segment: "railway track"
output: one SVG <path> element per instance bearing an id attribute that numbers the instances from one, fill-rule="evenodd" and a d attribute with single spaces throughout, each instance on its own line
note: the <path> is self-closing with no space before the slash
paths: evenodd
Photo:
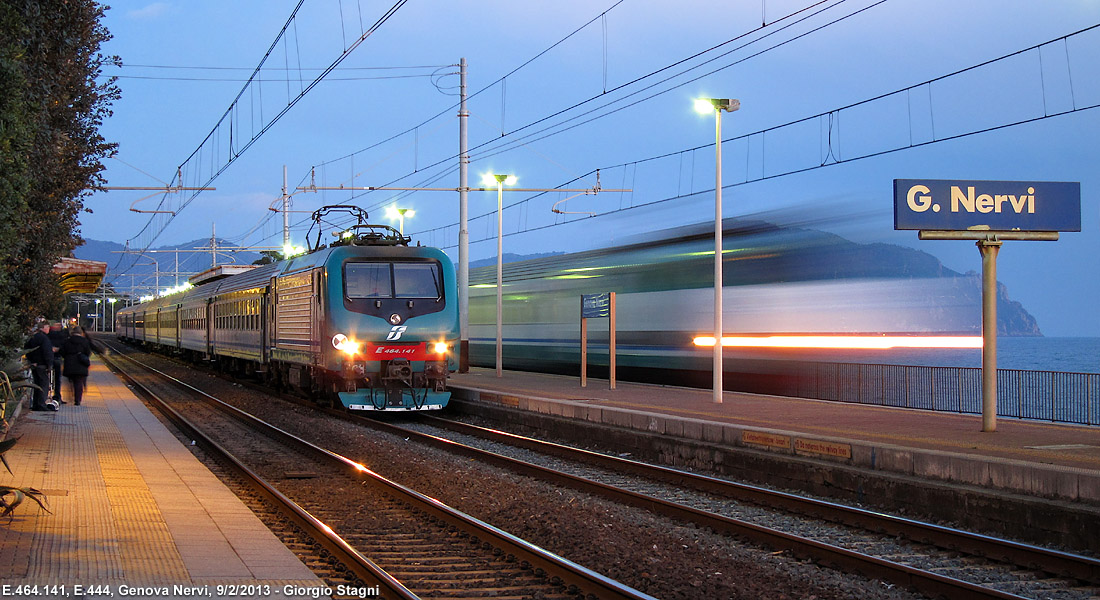
<path id="1" fill-rule="evenodd" d="M 375 473 L 358 462 L 318 446 L 268 424 L 118 351 L 107 357 L 108 363 L 180 428 L 248 480 L 253 488 L 314 540 L 329 582 L 337 580 L 351 588 L 374 587 L 386 598 L 450 597 L 647 599 L 651 597 L 555 555 Z"/>
<path id="2" fill-rule="evenodd" d="M 796 556 L 915 590 L 925 595 L 958 598 L 1034 598 L 1071 599 L 1096 597 L 1100 563 L 1088 558 L 797 496 L 563 446 L 501 432 L 421 415 L 414 427 L 404 427 L 349 415 L 342 411 L 328 411 L 333 415 L 472 458 L 559 485 L 568 487 L 741 538 Z"/>
<path id="3" fill-rule="evenodd" d="M 961 598 L 1092 598 L 1100 595 L 1100 560 L 806 497 L 598 453 L 423 414 L 419 424 L 398 429 L 397 434 L 419 437 L 422 442 L 465 454 L 621 502 L 641 506 L 664 515 L 753 540 L 810 559 L 910 587 L 928 595 Z"/>

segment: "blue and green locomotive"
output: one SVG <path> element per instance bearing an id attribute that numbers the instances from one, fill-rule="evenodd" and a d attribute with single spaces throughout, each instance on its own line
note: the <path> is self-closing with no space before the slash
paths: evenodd
<path id="1" fill-rule="evenodd" d="M 459 320 L 455 272 L 451 260 L 439 249 L 409 245 L 409 238 L 386 226 L 362 224 L 362 219 L 335 242 L 306 254 L 253 268 L 226 264 L 194 277 L 195 287 L 120 310 L 115 323 L 120 338 L 182 354 L 188 358 L 212 361 L 222 371 L 257 375 L 277 388 L 293 391 L 332 405 L 360 411 L 405 411 L 442 409 L 449 402 L 448 375 L 456 370 Z"/>

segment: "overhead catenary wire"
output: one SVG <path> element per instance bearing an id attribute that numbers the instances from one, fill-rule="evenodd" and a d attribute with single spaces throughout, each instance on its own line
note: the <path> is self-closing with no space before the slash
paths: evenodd
<path id="1" fill-rule="evenodd" d="M 497 79 L 468 95 L 467 100 L 472 99 L 493 88 L 498 84 L 503 82 L 506 78 L 518 72 L 561 44 L 573 37 L 598 20 L 604 15 L 622 4 L 626 0 L 617 0 L 613 5 L 563 37 Z M 451 113 L 455 109 L 460 105 L 456 103 L 425 119 L 416 125 L 380 141 L 343 156 L 316 164 L 319 166 L 346 159 L 352 155 L 361 153 L 372 149 L 408 133 L 417 127 L 421 127 L 429 122 Z"/>
<path id="2" fill-rule="evenodd" d="M 550 50 L 563 42 L 597 20 L 602 18 L 612 9 L 621 4 L 621 0 L 613 6 L 564 37 L 539 53 L 534 57 L 528 60 L 492 83 L 486 86 L 477 92 L 469 96 L 471 98 L 489 89 L 497 83 L 502 83 L 502 95 L 504 92 L 503 83 L 509 75 L 516 73 L 520 69 L 529 64 Z M 654 75 L 675 67 L 714 50 L 729 45 L 729 44 L 742 39 L 754 33 L 759 32 L 759 28 L 754 30 L 737 36 L 731 39 L 700 52 L 698 52 L 688 57 L 656 70 L 648 74 L 638 77 L 631 81 L 616 87 L 610 91 L 616 91 L 636 82 L 642 81 Z M 743 45 L 728 51 L 717 57 L 711 59 L 699 65 L 690 68 L 683 72 L 692 70 L 729 54 L 750 44 L 775 34 L 804 21 L 828 9 L 846 2 L 846 0 L 837 0 L 830 5 L 824 7 L 817 11 L 812 12 L 793 22 L 775 30 L 770 32 L 762 37 L 751 41 Z M 379 146 L 400 136 L 416 130 L 420 126 L 440 117 L 458 105 L 456 104 L 449 109 L 441 112 L 427 119 L 418 125 L 403 132 L 392 136 L 367 147 L 341 157 L 320 163 L 313 168 L 323 167 L 333 163 L 353 157 L 357 154 L 361 153 Z M 576 104 L 572 107 L 559 111 L 516 129 L 512 133 L 524 130 L 534 125 L 542 122 L 555 116 L 591 101 L 598 99 L 601 96 L 594 96 L 594 97 Z M 795 16 L 799 15 L 817 7 L 821 7 L 831 2 L 831 0 L 823 0 L 801 9 L 774 21 L 773 24 L 783 22 Z M 841 17 L 836 20 L 814 29 L 810 32 L 803 34 L 803 36 L 843 20 L 879 4 L 886 2 L 888 0 L 881 0 L 875 4 Z M 437 167 L 454 160 L 458 155 L 453 155 L 419 169 L 423 170 Z M 471 151 L 475 150 L 484 146 L 497 142 L 511 134 L 502 131 L 500 136 L 480 145 L 474 147 Z M 409 173 L 393 179 L 389 182 L 378 187 L 383 187 L 394 184 L 415 173 Z M 793 40 L 787 40 L 761 51 L 753 55 L 756 56 L 789 42 Z M 638 103 L 634 102 L 626 107 L 622 107 L 606 114 L 611 114 Z M 508 142 L 509 143 L 526 145 L 522 139 Z M 485 156 L 493 156 L 508 149 L 504 149 Z M 652 85 L 657 85 L 672 78 L 670 77 Z M 352 198 L 361 197 L 363 194 L 352 195 Z M 584 113 L 574 118 L 578 118 L 590 113 Z M 405 193 L 394 197 L 404 197 Z M 505 116 L 502 112 L 502 124 Z M 542 139 L 550 136 L 544 136 L 537 139 Z M 722 68 L 728 68 L 729 64 Z M 642 90 L 650 88 L 654 86 L 650 86 Z M 471 160 L 473 160 L 473 156 L 471 153 Z M 683 85 L 689 82 L 687 82 L 679 85 Z M 586 123 L 593 119 L 589 119 Z"/>
<path id="3" fill-rule="evenodd" d="M 833 113 L 839 114 L 839 111 L 852 106 L 858 106 L 859 102 L 848 107 L 843 107 L 839 109 L 835 109 L 827 113 L 822 113 L 823 115 L 828 114 L 831 119 Z M 766 129 L 759 132 L 757 132 L 761 135 L 763 135 L 768 131 L 784 126 L 785 125 L 780 125 L 773 128 Z M 891 92 L 890 94 L 885 94 L 881 96 L 870 99 L 872 100 L 890 95 L 895 92 Z M 526 138 L 517 138 L 517 142 L 520 143 L 524 142 Z M 499 152 L 507 151 L 512 148 L 504 148 L 499 150 Z M 482 154 L 481 157 L 491 156 L 494 154 Z M 1070 85 L 1072 90 L 1073 81 L 1071 76 Z M 972 135 L 975 133 L 980 133 L 982 132 L 975 132 L 973 133 L 963 134 L 964 135 Z M 1083 107 L 1083 109 L 1089 109 L 1095 107 L 1089 106 L 1087 107 Z M 429 167 L 424 167 L 418 170 L 423 171 Z M 1076 111 L 1076 99 L 1074 99 L 1074 107 Z M 635 164 L 640 161 L 631 161 L 631 164 Z M 621 110 L 627 107 L 623 107 L 616 110 Z M 835 163 L 841 162 L 838 158 Z M 531 124 L 523 126 L 528 128 Z M 832 128 L 830 128 L 830 135 L 832 132 Z M 944 139 L 954 139 L 952 138 L 941 138 Z M 794 123 L 799 121 L 793 121 L 790 123 Z M 736 139 L 738 138 L 730 138 L 730 140 Z M 991 130 L 996 128 L 992 128 L 985 131 Z M 701 146 L 698 148 L 707 147 L 705 146 Z M 830 153 L 832 149 L 830 144 Z M 912 87 L 919 87 L 920 83 L 919 85 Z M 859 158 L 866 158 L 864 157 L 856 157 Z M 936 139 L 934 135 L 933 134 L 933 138 Z M 781 176 L 779 175 L 772 175 L 775 176 Z M 1067 66 L 1069 64 L 1067 60 Z M 535 132 L 540 134 L 541 132 Z M 738 137 L 744 137 L 743 135 Z M 942 141 L 941 139 L 936 141 Z M 678 152 L 684 152 L 682 150 Z M 642 160 L 648 160 L 647 158 Z M 1009 125 L 1003 125 L 1006 126 L 1011 126 Z M 889 150 L 892 151 L 897 151 L 895 150 Z M 950 76 L 947 75 L 943 77 Z M 518 129 L 514 131 L 519 131 Z M 537 139 L 542 139 L 541 137 Z M 909 143 L 912 145 L 912 142 Z M 713 144 L 708 145 L 712 146 Z M 866 102 L 871 100 L 867 100 Z M 934 119 L 933 122 L 934 125 Z M 1067 52 L 1068 54 L 1068 49 Z M 930 105 L 931 107 L 931 102 Z M 546 130 L 541 130 L 544 131 Z"/>
<path id="4" fill-rule="evenodd" d="M 539 141 L 606 117 L 679 88 L 776 49 L 841 22 L 887 2 L 889 0 L 879 0 L 874 3 L 851 13 L 841 16 L 798 35 L 767 47 L 745 57 L 741 58 L 629 103 L 568 126 L 566 124 L 612 106 L 676 78 L 734 52 L 800 23 L 806 19 L 796 21 L 699 64 L 667 77 L 626 95 L 541 129 L 507 141 L 501 147 L 488 149 L 481 156 L 473 153 L 500 140 L 491 140 L 471 148 L 471 160 L 490 157 L 511 150 L 508 144 L 516 144 L 525 141 Z M 582 104 L 578 103 L 572 107 L 542 118 L 512 132 L 513 134 L 550 119 Z M 805 17 L 810 19 L 826 9 Z"/>
<path id="5" fill-rule="evenodd" d="M 205 187 L 216 178 L 257 140 L 303 97 L 334 69 L 364 41 L 387 21 L 405 4 L 408 0 L 397 0 L 370 28 L 363 32 L 359 38 L 351 44 L 346 46 L 342 53 L 294 98 L 273 117 L 263 125 L 258 132 L 254 131 L 252 137 L 238 149 L 234 150 L 226 162 L 211 175 L 201 187 Z M 192 154 L 181 164 L 180 170 L 198 156 L 200 163 L 202 156 L 201 151 L 219 130 L 220 126 L 232 115 L 247 90 L 251 92 L 251 82 L 260 72 L 263 65 L 295 19 L 305 0 L 301 0 L 295 7 L 287 21 L 253 72 L 252 76 L 211 131 Z M 173 212 L 172 218 L 188 206 L 199 193 L 195 193 L 181 203 Z M 167 219 L 166 223 L 146 242 L 145 249 L 162 233 L 172 219 Z M 157 220 L 153 217 L 147 224 L 132 240 L 142 235 Z M 230 132 L 232 133 L 232 122 L 230 122 Z"/>
<path id="6" fill-rule="evenodd" d="M 111 66 L 121 68 L 143 68 L 189 70 L 211 70 L 254 71 L 255 67 L 204 66 L 194 65 L 159 65 L 120 63 L 105 63 L 105 66 Z M 337 67 L 332 71 L 383 70 L 422 69 L 436 69 L 445 68 L 453 65 L 389 65 L 387 66 L 345 66 Z M 325 71 L 325 67 L 298 67 L 272 67 L 266 66 L 261 69 L 264 71 L 294 70 L 299 71 Z"/>
<path id="7" fill-rule="evenodd" d="M 232 78 L 202 77 L 156 76 L 117 75 L 113 77 L 120 79 L 174 81 L 197 81 L 220 82 L 243 82 L 254 81 L 258 83 L 279 83 L 295 81 L 301 81 L 289 78 L 246 79 Z M 413 75 L 370 76 L 354 77 L 328 77 L 325 81 L 358 81 L 404 79 L 431 78 L 433 74 L 418 74 Z"/>
<path id="8" fill-rule="evenodd" d="M 845 2 L 847 0 L 822 0 L 787 15 L 773 22 L 772 25 L 789 20 L 810 10 L 810 13 L 782 27 L 770 32 L 765 36 L 747 43 L 699 65 L 689 68 L 685 72 L 699 67 L 766 37 L 771 36 Z M 621 4 L 621 0 L 606 10 L 538 53 L 534 56 L 496 80 L 469 96 L 471 98 L 478 95 L 491 88 L 498 83 L 502 83 L 502 93 L 504 93 L 503 83 L 508 76 L 517 72 L 596 21 L 604 19 L 609 12 Z M 754 30 L 741 34 L 707 49 L 693 54 L 686 58 L 679 60 L 613 88 L 609 92 L 616 91 L 683 64 L 708 53 L 742 39 L 760 31 L 759 28 Z M 338 158 L 319 163 L 313 168 L 322 167 L 346 159 L 379 146 L 410 132 L 425 124 L 446 114 L 459 105 L 455 105 L 425 120 L 418 125 L 361 149 Z M 570 107 L 556 112 L 518 128 L 509 133 L 501 131 L 501 136 L 474 147 L 471 151 L 499 141 L 507 136 L 531 127 L 584 104 L 599 99 L 602 94 L 577 103 Z M 439 166 L 455 159 L 457 154 L 420 168 L 419 171 Z M 867 7 L 813 30 L 815 31 L 863 11 L 871 7 Z M 395 178 L 382 186 L 391 185 L 413 174 L 408 174 Z M 758 55 L 782 44 L 782 43 L 761 51 Z M 655 86 L 671 78 L 665 78 Z M 876 5 L 884 2 L 887 0 L 880 0 Z M 518 143 L 525 145 L 521 139 Z M 821 6 L 820 10 L 812 10 Z M 500 152 L 494 152 L 491 156 Z M 351 197 L 358 197 L 362 194 Z M 502 112 L 502 122 L 504 117 Z M 575 118 L 589 113 L 585 113 Z"/>
<path id="9" fill-rule="evenodd" d="M 808 172 L 818 169 L 885 155 L 900 151 L 963 138 L 1100 108 L 1100 103 L 1078 107 L 1075 101 L 1070 109 L 1054 113 L 1050 112 L 1044 103 L 1039 116 L 1019 119 L 970 131 L 937 137 L 933 131 L 930 140 L 914 143 L 911 136 L 906 144 L 878 151 L 846 157 L 834 153 L 832 161 L 825 161 L 803 168 L 791 169 L 769 174 L 763 171 L 760 176 L 737 182 L 722 186 L 728 188 Z M 814 119 L 818 119 L 903 93 L 909 94 L 912 90 L 930 86 L 935 83 L 1033 51 L 1038 52 L 1045 46 L 1058 43 L 1100 28 L 1098 24 L 1053 39 L 1018 50 L 918 83 L 810 116 L 792 120 L 770 127 L 724 139 L 722 143 L 744 140 Z M 676 156 L 714 146 L 714 142 L 599 168 L 607 171 Z M 600 217 L 643 207 L 647 207 L 705 193 L 713 193 L 713 189 L 694 191 L 684 195 L 677 195 L 600 213 Z M 561 225 L 563 223 L 554 223 L 513 233 L 523 233 Z M 512 208 L 518 204 L 530 201 L 534 196 L 516 202 L 504 208 Z M 471 220 L 492 216 L 492 211 L 471 218 Z M 575 179 L 560 185 L 572 183 Z M 481 239 L 470 242 L 485 241 Z"/>
<path id="10" fill-rule="evenodd" d="M 609 12 L 621 4 L 623 0 L 621 0 L 583 25 L 537 54 L 523 63 L 516 67 L 500 78 L 496 81 L 503 83 L 508 76 L 517 72 L 533 62 L 583 29 L 597 20 L 600 20 L 606 23 L 606 17 Z M 642 76 L 613 88 L 608 91 L 615 91 L 621 89 L 634 83 L 640 81 L 674 67 L 685 62 L 689 61 L 694 58 L 705 54 L 712 51 L 717 48 L 720 48 L 730 43 L 753 33 L 754 32 L 748 32 L 731 39 L 681 60 L 656 70 L 651 73 Z M 558 112 L 523 126 L 513 131 L 514 132 L 524 130 L 564 112 L 565 112 L 592 100 L 596 99 L 596 96 L 587 100 L 583 101 L 571 107 Z M 824 1 L 813 4 L 780 19 L 775 22 L 777 22 L 785 20 L 793 16 L 804 12 L 818 6 L 823 5 L 828 3 L 828 0 L 822 0 Z M 495 83 L 495 82 L 488 85 L 471 95 L 471 97 L 475 96 L 491 88 Z M 250 143 L 236 151 L 237 156 L 244 151 L 250 145 Z M 419 168 L 416 170 L 421 170 L 433 167 L 445 161 L 440 161 L 438 162 L 423 168 Z M 500 137 L 493 141 L 498 141 L 503 138 L 508 136 L 509 134 L 502 131 L 501 139 Z M 838 5 L 846 0 L 840 0 L 832 5 Z M 359 152 L 365 151 L 367 149 L 364 149 L 347 156 L 352 156 Z M 296 27 L 296 21 L 292 18 L 287 21 L 289 22 L 294 22 Z M 435 117 L 431 118 L 437 118 L 441 115 L 447 112 L 446 110 Z M 341 159 L 336 159 L 322 164 L 327 164 Z M 260 131 L 261 135 L 266 129 L 266 127 Z M 377 145 L 376 144 L 366 148 L 368 149 Z M 383 143 L 388 140 L 384 140 L 378 144 Z M 404 177 L 393 180 L 398 181 Z M 391 136 L 390 140 L 397 136 Z M 191 199 L 188 199 L 187 203 L 189 203 Z M 273 42 L 273 48 L 276 42 Z M 270 68 L 266 68 L 265 70 L 270 70 Z M 419 125 L 413 128 L 415 130 Z M 329 71 L 333 68 L 330 66 Z M 255 71 L 259 71 L 258 67 Z M 229 133 L 233 133 L 231 129 Z M 482 147 L 478 146 L 474 149 Z"/>
<path id="11" fill-rule="evenodd" d="M 502 131 L 501 135 L 490 139 L 469 149 L 471 161 L 490 157 L 511 149 L 508 145 L 519 143 L 534 136 L 622 101 L 635 95 L 759 41 L 776 34 L 843 3 L 848 0 L 822 0 L 785 16 L 772 22 L 771 27 L 815 8 L 820 8 L 766 34 L 708 60 L 618 99 L 609 101 L 598 107 L 566 119 L 560 123 L 545 128 L 519 138 L 510 138 L 515 134 L 586 104 L 603 98 L 605 94 L 599 94 L 547 115 L 508 132 Z M 687 57 L 655 70 L 611 89 L 608 93 L 615 92 L 642 81 L 756 33 L 760 32 L 762 28 L 757 28 Z M 468 97 L 473 98 L 505 79 L 592 23 L 621 3 L 619 2 L 582 26 L 495 81 Z M 839 18 L 816 28 L 809 32 L 767 48 L 753 55 L 754 57 L 781 46 L 793 40 L 817 31 L 883 3 L 888 0 L 880 0 L 874 4 Z M 564 129 L 538 137 L 534 141 L 540 140 L 615 113 L 661 94 L 654 94 L 647 97 Z M 346 159 L 355 154 L 367 151 L 386 143 L 410 131 L 406 130 L 350 154 L 318 164 L 320 166 Z M 743 59 L 679 84 L 678 87 L 697 80 L 747 59 Z M 474 155 L 476 151 L 495 144 L 503 144 L 504 148 L 485 151 L 481 156 Z M 433 163 L 428 168 L 452 161 L 458 157 L 455 153 Z M 421 125 L 446 114 L 458 105 L 456 104 L 424 121 Z M 393 180 L 399 182 L 404 177 Z"/>

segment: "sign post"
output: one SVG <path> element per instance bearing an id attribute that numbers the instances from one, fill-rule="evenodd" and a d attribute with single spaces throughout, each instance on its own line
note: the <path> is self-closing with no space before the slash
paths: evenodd
<path id="1" fill-rule="evenodd" d="M 609 389 L 614 390 L 616 386 L 616 315 L 615 292 L 609 292 L 600 294 L 582 295 L 581 300 L 581 387 L 587 387 L 587 319 L 609 317 Z"/>
<path id="2" fill-rule="evenodd" d="M 1055 241 L 1059 239 L 1059 231 L 1081 231 L 1080 182 L 955 181 L 935 180 L 894 180 L 895 230 L 918 230 L 919 240 L 975 240 L 982 258 L 982 432 L 996 431 L 997 397 L 997 314 L 996 261 L 1003 240 L 1028 240 Z"/>

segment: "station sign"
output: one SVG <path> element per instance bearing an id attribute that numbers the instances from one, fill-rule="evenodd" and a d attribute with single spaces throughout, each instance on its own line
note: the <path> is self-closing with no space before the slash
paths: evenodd
<path id="1" fill-rule="evenodd" d="M 896 179 L 894 183 L 895 230 L 957 231 L 976 230 L 1009 231 L 1081 231 L 1080 182 L 976 181 Z"/>
<path id="2" fill-rule="evenodd" d="M 610 293 L 603 293 L 599 294 L 594 294 L 582 295 L 581 314 L 582 318 L 598 318 L 609 317 L 611 304 L 610 297 Z"/>

